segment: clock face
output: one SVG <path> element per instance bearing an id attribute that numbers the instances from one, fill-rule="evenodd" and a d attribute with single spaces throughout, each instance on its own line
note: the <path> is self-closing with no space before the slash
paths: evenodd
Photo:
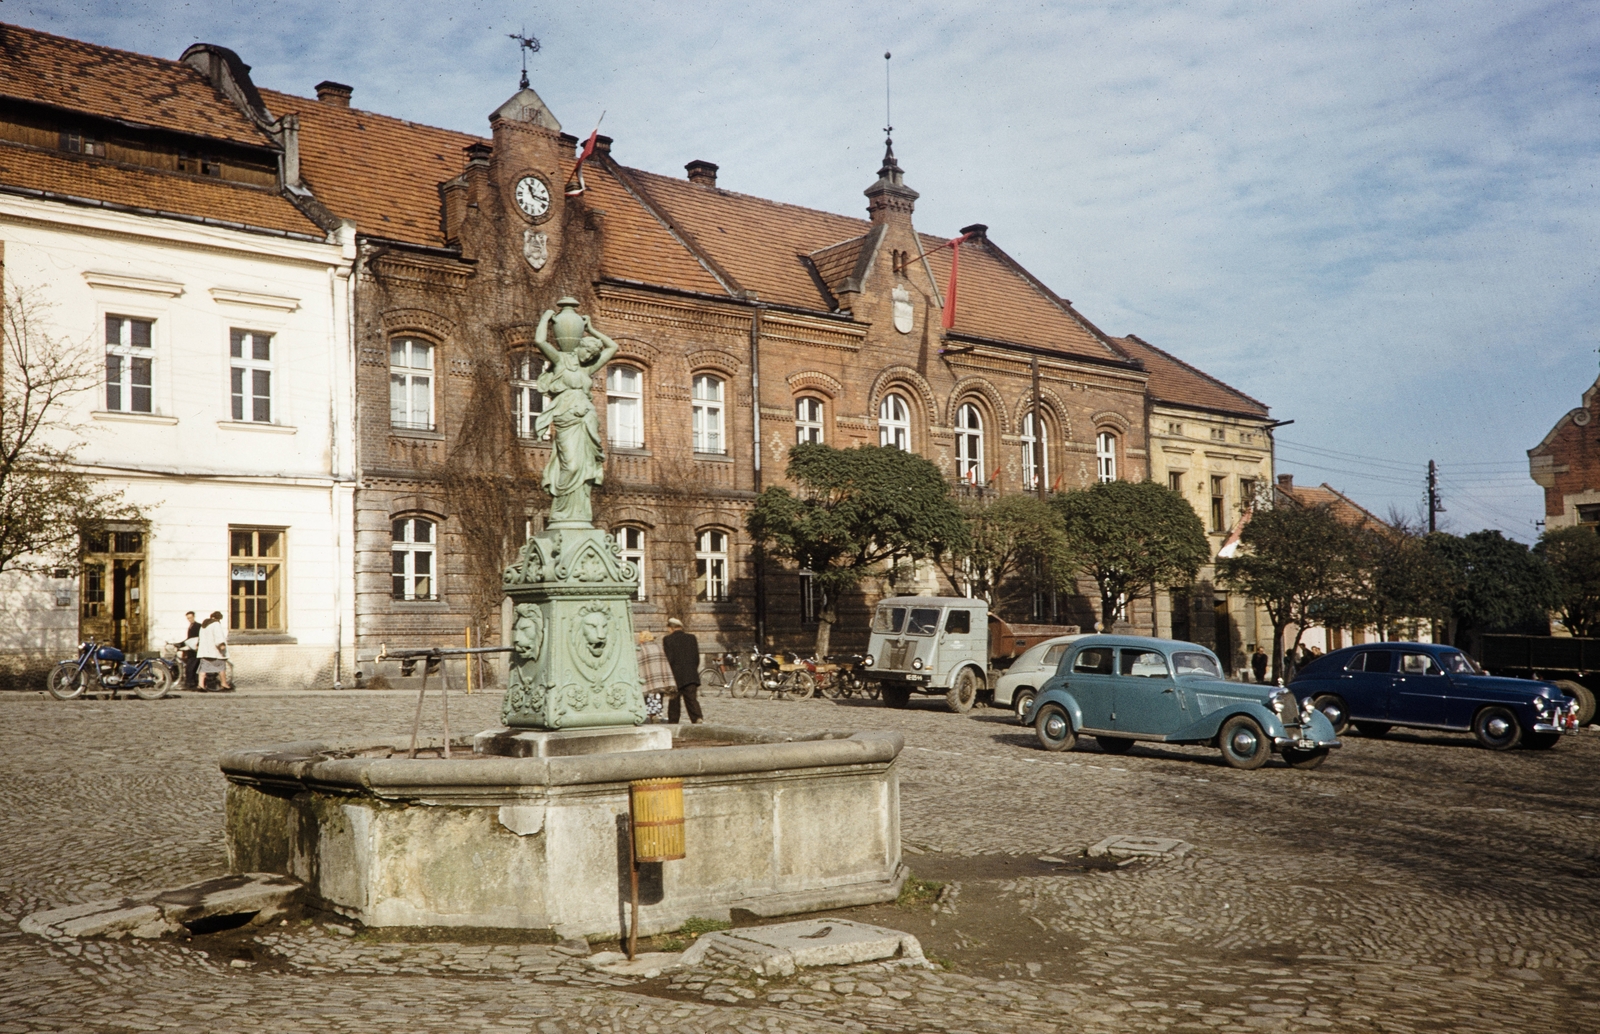
<path id="1" fill-rule="evenodd" d="M 551 201 L 549 188 L 540 177 L 530 175 L 522 178 L 515 186 L 514 197 L 519 208 L 531 218 L 539 219 L 548 213 Z"/>

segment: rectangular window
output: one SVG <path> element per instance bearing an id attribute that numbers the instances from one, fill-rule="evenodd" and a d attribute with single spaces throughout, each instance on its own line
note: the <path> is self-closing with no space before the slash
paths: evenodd
<path id="1" fill-rule="evenodd" d="M 1239 482 L 1241 505 L 1247 508 L 1252 506 L 1255 500 L 1256 492 L 1256 480 L 1251 478 L 1241 478 Z"/>
<path id="2" fill-rule="evenodd" d="M 727 534 L 716 530 L 708 530 L 700 533 L 697 540 L 696 567 L 696 600 L 703 602 L 721 602 L 727 599 L 728 580 L 727 575 Z"/>
<path id="3" fill-rule="evenodd" d="M 1169 422 L 1167 426 L 1169 435 L 1178 436 L 1183 436 L 1183 425 L 1179 422 Z"/>
<path id="4" fill-rule="evenodd" d="M 698 453 L 721 454 L 726 452 L 723 435 L 724 427 L 724 383 L 719 377 L 701 374 L 693 377 L 692 399 L 693 450 Z"/>
<path id="5" fill-rule="evenodd" d="M 101 158 L 106 157 L 106 145 L 104 141 L 76 132 L 61 132 L 60 137 L 60 146 L 62 150 L 72 153 L 78 153 Z"/>
<path id="6" fill-rule="evenodd" d="M 435 563 L 437 540 L 437 525 L 422 517 L 397 519 L 392 521 L 392 596 L 399 600 L 433 600 L 438 598 Z"/>
<path id="7" fill-rule="evenodd" d="M 621 551 L 621 559 L 634 565 L 638 572 L 638 587 L 633 598 L 642 602 L 647 598 L 644 531 L 638 527 L 620 526 L 614 532 L 614 537 Z"/>
<path id="8" fill-rule="evenodd" d="M 1587 525 L 1600 524 L 1600 505 L 1594 504 L 1576 506 L 1578 523 Z"/>
<path id="9" fill-rule="evenodd" d="M 796 426 L 797 444 L 814 443 L 821 444 L 824 440 L 823 413 L 823 402 L 817 398 L 803 397 L 796 400 Z"/>
<path id="10" fill-rule="evenodd" d="M 396 338 L 391 343 L 391 425 L 396 428 L 418 430 L 434 430 L 433 390 L 434 348 L 428 342 L 407 338 Z"/>
<path id="11" fill-rule="evenodd" d="M 1212 441 L 1222 442 L 1226 442 L 1226 433 L 1225 429 L 1219 428 L 1213 428 L 1210 432 L 1210 437 Z"/>
<path id="12" fill-rule="evenodd" d="M 153 321 L 108 314 L 105 319 L 106 377 L 106 411 L 152 413 Z"/>
<path id="13" fill-rule="evenodd" d="M 231 420 L 268 423 L 272 421 L 272 334 L 234 328 L 230 334 L 231 390 Z"/>
<path id="14" fill-rule="evenodd" d="M 1181 493 L 1183 486 L 1183 472 L 1169 472 L 1168 477 L 1168 486 L 1171 491 Z"/>
<path id="15" fill-rule="evenodd" d="M 282 565 L 285 533 L 280 529 L 234 528 L 230 528 L 230 609 L 229 628 L 233 631 L 280 632 L 284 630 Z"/>
<path id="16" fill-rule="evenodd" d="M 1211 531 L 1216 532 L 1222 532 L 1226 530 L 1225 517 L 1224 478 L 1214 475 L 1211 479 Z"/>
<path id="17" fill-rule="evenodd" d="M 512 404 L 516 433 L 520 438 L 537 438 L 536 421 L 545 408 L 549 400 L 539 389 L 537 383 L 547 364 L 542 357 L 532 353 L 525 353 L 513 357 L 511 382 Z"/>
<path id="18" fill-rule="evenodd" d="M 622 365 L 614 365 L 607 370 L 607 432 L 610 445 L 622 448 L 639 448 L 643 447 L 642 396 L 642 374 L 638 368 Z"/>

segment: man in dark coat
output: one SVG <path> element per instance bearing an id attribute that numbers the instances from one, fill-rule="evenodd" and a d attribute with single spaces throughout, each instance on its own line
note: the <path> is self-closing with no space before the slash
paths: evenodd
<path id="1" fill-rule="evenodd" d="M 1251 665 L 1257 684 L 1265 684 L 1269 659 L 1263 648 L 1258 645 L 1254 649 L 1251 659 Z"/>
<path id="2" fill-rule="evenodd" d="M 195 612 L 186 612 L 185 616 L 187 625 L 184 647 L 180 654 L 183 664 L 183 689 L 194 690 L 198 688 L 198 673 L 199 661 L 197 649 L 201 626 L 196 619 Z"/>
<path id="3" fill-rule="evenodd" d="M 698 699 L 700 654 L 696 637 L 684 630 L 682 621 L 672 617 L 668 622 L 670 633 L 663 639 L 661 644 L 678 687 L 678 694 L 668 703 L 667 722 L 675 724 L 680 721 L 680 705 L 687 713 L 691 723 L 699 724 L 703 717 Z"/>

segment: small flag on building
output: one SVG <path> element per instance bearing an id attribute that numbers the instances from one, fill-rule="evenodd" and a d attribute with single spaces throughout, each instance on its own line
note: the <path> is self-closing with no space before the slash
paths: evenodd
<path id="1" fill-rule="evenodd" d="M 959 237 L 946 242 L 945 247 L 950 247 L 952 251 L 951 266 L 942 317 L 942 325 L 945 330 L 952 329 L 955 321 L 957 300 L 959 246 L 972 235 L 964 234 Z"/>
<path id="2" fill-rule="evenodd" d="M 600 119 L 582 147 L 572 174 L 565 188 L 565 195 L 571 197 L 580 195 L 585 192 L 586 188 L 582 173 L 583 165 L 593 153 L 596 146 L 598 134 L 598 126 L 605 116 L 603 111 Z"/>
<path id="3" fill-rule="evenodd" d="M 1237 553 L 1240 544 L 1243 530 L 1249 522 L 1253 512 L 1252 508 L 1245 508 L 1238 521 L 1227 537 L 1223 545 L 1219 550 L 1217 556 L 1221 559 L 1233 558 Z"/>

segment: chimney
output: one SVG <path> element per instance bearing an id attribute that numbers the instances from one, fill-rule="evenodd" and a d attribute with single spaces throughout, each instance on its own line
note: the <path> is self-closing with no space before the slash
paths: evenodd
<path id="1" fill-rule="evenodd" d="M 351 86 L 329 80 L 325 80 L 316 85 L 315 90 L 318 102 L 349 109 L 353 90 Z"/>
<path id="2" fill-rule="evenodd" d="M 1294 479 L 1292 474 L 1278 474 L 1277 479 L 1278 488 L 1290 493 L 1294 488 Z"/>
<path id="3" fill-rule="evenodd" d="M 694 184 L 715 187 L 717 183 L 718 164 L 703 160 L 693 160 L 685 166 L 689 181 Z"/>
<path id="4" fill-rule="evenodd" d="M 961 228 L 961 235 L 969 236 L 979 241 L 986 241 L 986 236 L 988 227 L 986 224 L 976 223 Z"/>
<path id="5" fill-rule="evenodd" d="M 610 156 L 613 140 L 610 136 L 596 134 L 595 146 L 593 152 L 593 157 L 601 158 Z"/>

